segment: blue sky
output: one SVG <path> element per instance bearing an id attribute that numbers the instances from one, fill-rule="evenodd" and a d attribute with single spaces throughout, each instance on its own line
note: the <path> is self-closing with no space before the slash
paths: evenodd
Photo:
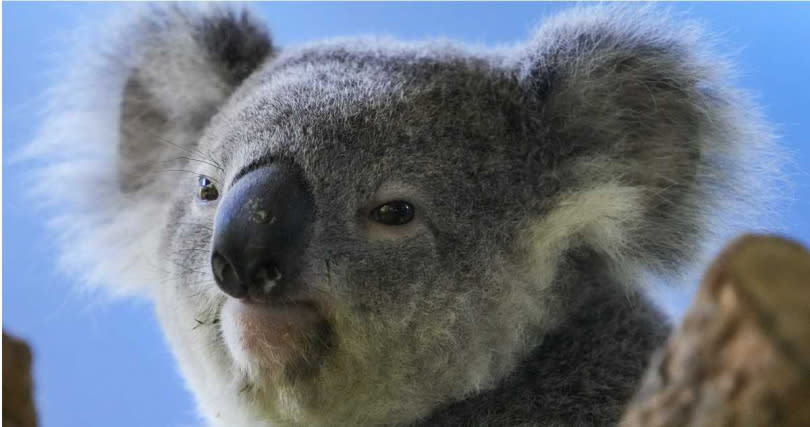
<path id="1" fill-rule="evenodd" d="M 53 74 L 64 35 L 80 24 L 92 24 L 120 5 L 61 3 L 3 3 L 3 328 L 29 340 L 34 347 L 38 406 L 43 426 L 175 426 L 198 425 L 192 400 L 184 387 L 151 309 L 145 301 L 106 301 L 102 296 L 81 294 L 76 283 L 54 271 L 54 250 L 43 227 L 43 217 L 23 195 L 24 164 L 8 164 L 12 154 L 34 135 L 46 86 Z M 721 37 L 724 52 L 733 52 L 741 72 L 740 84 L 755 93 L 767 116 L 777 127 L 783 146 L 793 155 L 793 164 L 786 170 L 793 187 L 786 193 L 789 200 L 774 220 L 775 230 L 810 244 L 810 150 L 810 48 L 810 4 L 763 3 L 713 4 L 676 3 L 668 6 L 700 20 Z M 365 3 L 352 4 L 274 3 L 255 6 L 266 19 L 280 46 L 339 35 L 386 34 L 407 39 L 443 36 L 487 45 L 523 41 L 534 25 L 565 4 Z M 673 312 L 680 313 L 688 297 L 682 292 L 669 292 L 662 297 Z"/>

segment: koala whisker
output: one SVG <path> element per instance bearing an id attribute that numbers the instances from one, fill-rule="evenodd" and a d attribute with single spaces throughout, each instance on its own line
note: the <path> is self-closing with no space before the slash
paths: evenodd
<path id="1" fill-rule="evenodd" d="M 184 146 L 178 143 L 166 139 L 162 134 L 147 128 L 136 127 L 127 122 L 122 122 L 122 131 L 125 133 L 134 134 L 138 134 L 142 132 L 145 132 L 149 134 L 148 136 L 152 138 L 157 142 L 162 144 L 167 145 L 192 155 L 203 157 L 210 161 L 219 168 L 222 169 L 222 165 L 215 161 L 211 153 L 207 153 L 197 149 Z"/>
<path id="2" fill-rule="evenodd" d="M 201 319 L 195 317 L 194 320 L 196 324 L 192 329 L 192 330 L 196 330 L 198 328 L 202 326 L 213 326 L 219 323 L 220 319 L 220 318 L 216 316 L 212 319 L 200 320 Z"/>
<path id="3" fill-rule="evenodd" d="M 193 162 L 197 162 L 205 164 L 211 166 L 215 168 L 222 173 L 224 173 L 224 168 L 217 164 L 209 160 L 200 159 L 188 156 L 179 156 L 172 159 L 165 160 L 163 164 L 167 164 L 171 162 L 175 162 L 181 160 L 185 160 Z"/>
<path id="4" fill-rule="evenodd" d="M 204 158 L 212 163 L 216 167 L 220 169 L 224 169 L 221 164 L 217 162 L 212 158 L 213 156 L 209 153 L 204 152 L 200 150 L 183 146 L 177 143 L 171 141 L 153 132 L 153 136 L 157 142 L 172 146 L 191 155 L 199 156 Z"/>
<path id="5" fill-rule="evenodd" d="M 180 172 L 187 173 L 195 175 L 199 175 L 199 173 L 195 171 L 180 169 L 165 169 L 163 170 L 158 172 Z M 219 185 L 221 185 L 222 184 L 213 178 L 209 177 L 210 180 Z"/>

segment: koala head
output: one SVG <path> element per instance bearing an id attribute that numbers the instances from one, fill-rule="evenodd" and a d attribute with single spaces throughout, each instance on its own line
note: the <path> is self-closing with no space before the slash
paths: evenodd
<path id="1" fill-rule="evenodd" d="M 675 29 L 654 14 L 606 8 L 576 9 L 546 21 L 527 42 L 510 48 L 482 49 L 449 42 L 402 42 L 385 39 L 340 39 L 279 50 L 261 25 L 247 13 L 214 7 L 196 11 L 173 6 L 147 10 L 114 29 L 119 38 L 97 64 L 86 64 L 69 79 L 71 96 L 61 99 L 45 132 L 52 161 L 41 176 L 50 197 L 70 207 L 57 219 L 66 247 L 64 263 L 91 282 L 104 282 L 151 297 L 184 374 L 209 421 L 223 425 L 407 424 L 429 414 L 438 406 L 495 386 L 574 310 L 590 288 L 577 286 L 584 278 L 634 295 L 639 269 L 673 272 L 693 256 L 710 223 L 707 219 L 727 196 L 736 197 L 748 171 L 744 154 L 769 140 L 744 97 L 728 87 L 723 67 L 703 50 L 694 29 Z M 585 253 L 589 262 L 569 262 Z"/>

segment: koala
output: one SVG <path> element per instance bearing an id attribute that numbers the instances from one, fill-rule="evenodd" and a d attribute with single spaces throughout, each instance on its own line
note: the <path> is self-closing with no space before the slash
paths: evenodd
<path id="1" fill-rule="evenodd" d="M 524 426 L 607 425 L 617 422 L 652 353 L 669 333 L 668 321 L 647 298 L 643 285 L 651 275 L 674 277 L 693 261 L 730 206 L 749 197 L 758 155 L 771 142 L 767 126 L 746 94 L 733 87 L 729 68 L 694 24 L 673 23 L 659 10 L 609 6 L 577 7 L 545 20 L 525 43 L 491 49 L 447 41 L 404 42 L 385 38 L 336 39 L 280 49 L 251 11 L 218 5 L 198 6 L 153 6 L 112 22 L 55 90 L 50 113 L 35 148 L 46 160 L 37 171 L 40 194 L 59 208 L 53 220 L 63 248 L 62 265 L 88 283 L 109 285 L 116 293 L 142 295 L 152 302 L 180 368 L 208 424 L 226 426 L 390 425 L 397 426 L 519 425 Z"/>

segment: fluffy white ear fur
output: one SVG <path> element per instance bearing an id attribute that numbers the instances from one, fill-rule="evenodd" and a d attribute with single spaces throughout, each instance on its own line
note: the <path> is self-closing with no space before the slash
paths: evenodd
<path id="1" fill-rule="evenodd" d="M 640 222 L 643 214 L 641 190 L 615 182 L 608 182 L 566 195 L 560 198 L 555 209 L 548 215 L 530 226 L 528 234 L 533 252 L 531 259 L 536 260 L 533 270 L 533 275 L 538 278 L 540 283 L 550 284 L 554 278 L 559 260 L 563 253 L 573 245 L 578 243 L 574 238 L 578 236 L 587 244 L 618 262 L 618 266 L 629 260 L 623 259 L 628 247 L 632 245 L 633 224 Z"/>
<path id="2" fill-rule="evenodd" d="M 105 286 L 113 295 L 149 293 L 150 286 L 166 279 L 155 256 L 159 253 L 161 226 L 170 206 L 163 197 L 172 189 L 157 185 L 140 192 L 127 194 L 121 191 L 118 170 L 122 101 L 126 81 L 135 69 L 140 69 L 144 79 L 173 86 L 154 91 L 156 101 L 172 120 L 179 119 L 183 109 L 198 107 L 202 109 L 224 102 L 232 89 L 214 73 L 198 41 L 191 37 L 191 18 L 208 14 L 219 7 L 209 5 L 190 7 L 175 6 L 125 7 L 113 16 L 79 29 L 73 36 L 66 37 L 66 53 L 50 90 L 43 123 L 36 138 L 21 154 L 22 159 L 37 162 L 31 177 L 34 200 L 48 212 L 60 252 L 60 267 L 80 279 L 90 290 Z M 143 67 L 144 61 L 161 61 L 160 76 L 150 76 L 150 70 Z M 182 147 L 169 148 L 174 156 L 187 155 Z M 170 58 L 175 59 L 171 66 L 166 65 Z M 155 56 L 166 55 L 163 61 Z"/>
<path id="3" fill-rule="evenodd" d="M 144 214 L 159 218 L 163 208 L 156 203 L 139 204 L 127 200 L 119 190 L 117 178 L 117 149 L 120 136 L 119 122 L 123 89 L 130 65 L 125 58 L 121 61 L 111 59 L 118 51 L 126 48 L 131 33 L 120 30 L 127 14 L 123 14 L 96 29 L 83 28 L 71 37 L 68 49 L 73 53 L 64 56 L 71 58 L 49 93 L 45 120 L 35 141 L 26 148 L 22 156 L 44 162 L 33 172 L 33 196 L 52 215 L 49 224 L 54 231 L 60 251 L 60 267 L 91 287 L 107 284 L 114 293 L 131 293 L 141 290 L 156 277 L 132 264 L 135 259 L 149 257 L 157 251 L 157 234 L 148 230 L 142 220 Z M 94 47 L 102 46 L 102 51 L 95 51 L 87 45 L 89 40 L 106 40 Z"/>
<path id="4" fill-rule="evenodd" d="M 528 234 L 535 252 L 539 274 L 552 275 L 553 263 L 569 246 L 583 243 L 605 255 L 620 283 L 635 285 L 646 272 L 660 274 L 665 281 L 677 282 L 683 279 L 684 269 L 719 248 L 720 242 L 741 231 L 767 226 L 764 213 L 779 200 L 780 165 L 785 157 L 775 146 L 772 132 L 747 94 L 736 89 L 731 63 L 718 55 L 711 39 L 689 20 L 679 19 L 677 26 L 659 8 L 643 7 L 609 6 L 604 7 L 578 7 L 555 16 L 541 25 L 528 45 L 541 47 L 528 52 L 527 67 L 552 63 L 560 58 L 568 58 L 563 73 L 574 73 L 574 78 L 550 89 L 552 98 L 562 99 L 562 111 L 570 111 L 569 122 L 599 130 L 599 134 L 624 138 L 617 129 L 615 117 L 622 113 L 619 105 L 601 105 L 614 93 L 608 92 L 590 105 L 580 106 L 581 102 L 603 91 L 606 84 L 616 84 L 618 79 L 591 72 L 612 55 L 624 55 L 638 48 L 645 55 L 644 46 L 672 46 L 673 52 L 686 53 L 682 70 L 668 71 L 667 61 L 677 56 L 659 55 L 640 56 L 641 71 L 623 71 L 630 78 L 644 79 L 644 72 L 652 72 L 684 81 L 691 78 L 700 83 L 686 95 L 695 100 L 691 106 L 701 123 L 675 121 L 672 127 L 673 136 L 689 126 L 698 131 L 687 143 L 699 152 L 694 180 L 687 189 L 670 191 L 669 185 L 677 183 L 678 174 L 669 172 L 670 165 L 658 160 L 670 155 L 678 163 L 678 147 L 673 147 L 667 134 L 652 135 L 653 139 L 634 143 L 650 152 L 647 159 L 622 158 L 613 153 L 582 159 L 574 167 L 572 190 L 557 197 L 550 213 L 530 225 Z M 648 208 L 656 198 L 664 198 L 677 195 L 679 202 L 665 212 L 665 220 L 648 215 Z M 663 91 L 659 100 L 650 88 L 653 107 L 683 107 L 682 102 Z M 626 177 L 639 171 L 656 179 L 667 179 L 667 186 Z M 593 44 L 594 50 L 577 50 L 583 39 Z M 643 112 L 635 118 L 643 125 L 646 116 Z M 520 72 L 528 77 L 533 69 L 525 68 Z M 566 57 L 579 51 L 578 60 Z M 676 259 L 656 254 L 678 254 Z M 610 141 L 621 147 L 624 141 Z"/>

